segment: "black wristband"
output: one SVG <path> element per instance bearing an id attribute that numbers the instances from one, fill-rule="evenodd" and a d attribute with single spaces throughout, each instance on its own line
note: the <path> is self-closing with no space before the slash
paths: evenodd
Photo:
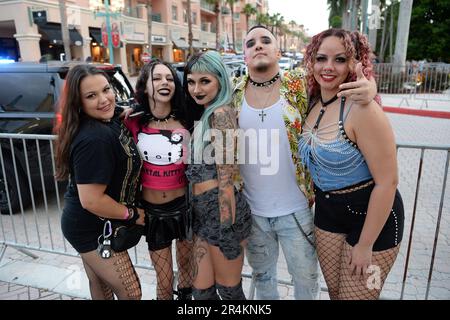
<path id="1" fill-rule="evenodd" d="M 139 214 L 137 208 L 134 206 L 127 206 L 129 214 L 128 219 L 126 221 L 127 224 L 135 224 L 135 223 L 139 217 Z"/>

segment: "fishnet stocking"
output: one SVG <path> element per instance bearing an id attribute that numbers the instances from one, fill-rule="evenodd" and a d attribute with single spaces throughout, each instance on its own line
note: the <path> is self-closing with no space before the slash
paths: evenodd
<path id="1" fill-rule="evenodd" d="M 124 285 L 127 292 L 128 298 L 132 299 L 136 299 L 136 298 L 140 299 L 142 295 L 140 283 L 136 272 L 132 264 L 128 254 L 125 250 L 125 252 L 113 253 L 113 257 L 117 258 L 114 262 L 114 266 L 116 267 L 116 271 L 121 275 L 119 277 L 122 281 L 122 285 Z"/>
<path id="2" fill-rule="evenodd" d="M 102 259 L 95 250 L 91 252 L 80 254 L 88 277 L 92 299 L 99 300 L 113 300 L 113 292 L 119 300 L 139 300 L 142 296 L 141 286 L 136 272 L 132 264 L 127 251 L 119 252 L 113 252 L 112 256 L 108 259 Z"/>
<path id="3" fill-rule="evenodd" d="M 373 300 L 378 299 L 385 280 L 391 268 L 394 263 L 399 251 L 400 245 L 390 249 L 382 251 L 373 252 L 372 259 L 372 264 L 375 268 L 375 271 L 365 276 L 355 276 L 350 274 L 350 268 L 348 267 L 352 248 L 349 244 L 345 243 L 341 263 L 341 269 L 339 295 L 339 299 L 344 300 Z"/>
<path id="4" fill-rule="evenodd" d="M 327 285 L 330 298 L 332 300 L 338 299 L 339 289 L 339 281 L 341 265 L 341 260 L 343 245 L 345 241 L 345 234 L 334 233 L 323 230 L 315 227 L 316 247 L 320 266 Z"/>
<path id="5" fill-rule="evenodd" d="M 92 300 L 114 300 L 113 290 L 101 279 L 95 273 L 92 268 L 90 268 L 88 264 L 82 259 L 87 276 L 89 281 L 89 286 Z"/>
<path id="6" fill-rule="evenodd" d="M 150 251 L 150 256 L 157 275 L 157 300 L 173 300 L 173 279 L 174 281 L 171 247 L 168 247 L 160 250 L 154 251 Z"/>
<path id="7" fill-rule="evenodd" d="M 176 240 L 176 255 L 178 270 L 178 288 L 188 288 L 192 287 L 194 266 L 193 252 L 193 248 L 194 242 L 186 240 L 182 241 Z"/>

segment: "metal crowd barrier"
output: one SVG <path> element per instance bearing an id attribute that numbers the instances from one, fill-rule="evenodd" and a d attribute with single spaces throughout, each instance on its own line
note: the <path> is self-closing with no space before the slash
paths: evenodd
<path id="1" fill-rule="evenodd" d="M 391 63 L 382 63 L 374 64 L 374 70 L 376 77 L 378 89 L 378 93 L 395 94 L 408 94 L 410 98 L 423 101 L 422 104 L 428 107 L 428 101 L 450 101 L 450 64 L 438 63 L 422 63 L 408 63 L 404 66 L 395 65 Z M 407 104 L 407 99 L 405 98 Z"/>
<path id="2" fill-rule="evenodd" d="M 424 299 L 433 299 L 432 289 L 441 281 L 450 281 L 448 266 L 450 254 L 442 240 L 442 234 L 448 235 L 450 230 L 448 215 L 450 206 L 447 185 L 450 154 L 450 145 L 409 144 L 401 143 L 397 145 L 400 176 L 399 190 L 402 194 L 405 205 L 405 229 L 400 253 L 383 289 L 382 298 L 395 299 L 409 299 L 408 291 L 412 288 L 422 294 Z M 53 141 L 56 136 L 46 135 L 8 134 L 0 133 L 0 243 L 2 247 L 0 254 L 0 261 L 8 246 L 16 249 L 32 257 L 38 257 L 29 250 L 72 256 L 78 256 L 77 252 L 67 243 L 62 234 L 60 223 L 62 208 L 62 196 L 65 186 L 53 179 L 55 170 Z M 145 240 L 129 252 L 136 267 L 154 270 L 149 259 Z M 243 277 L 252 279 L 248 298 L 254 298 L 254 282 L 251 274 L 243 272 Z M 292 285 L 292 280 L 279 278 L 278 284 Z M 5 189 L 5 184 L 11 187 Z"/>

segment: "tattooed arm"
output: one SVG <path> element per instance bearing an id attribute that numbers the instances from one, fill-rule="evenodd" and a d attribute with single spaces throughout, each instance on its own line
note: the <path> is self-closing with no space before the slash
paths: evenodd
<path id="1" fill-rule="evenodd" d="M 215 158 L 218 175 L 218 189 L 220 216 L 220 221 L 223 226 L 230 226 L 235 222 L 236 206 L 234 192 L 233 179 L 234 175 L 237 170 L 237 164 L 235 164 L 235 157 L 236 140 L 234 135 L 237 128 L 236 117 L 235 111 L 228 106 L 224 106 L 216 110 L 212 118 L 212 126 L 214 137 L 212 140 L 215 152 Z"/>

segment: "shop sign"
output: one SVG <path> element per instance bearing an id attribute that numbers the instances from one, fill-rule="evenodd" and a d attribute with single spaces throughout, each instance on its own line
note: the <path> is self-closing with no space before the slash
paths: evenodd
<path id="1" fill-rule="evenodd" d="M 164 36 L 156 36 L 152 35 L 152 39 L 151 37 L 152 43 L 166 43 L 166 37 Z"/>

